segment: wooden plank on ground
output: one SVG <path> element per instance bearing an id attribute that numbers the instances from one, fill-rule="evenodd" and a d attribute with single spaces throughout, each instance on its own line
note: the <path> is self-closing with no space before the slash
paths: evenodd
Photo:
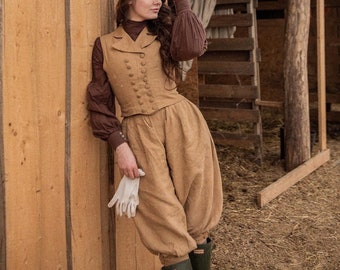
<path id="1" fill-rule="evenodd" d="M 253 50 L 254 48 L 254 40 L 251 38 L 222 38 L 218 39 L 208 39 L 208 51 L 246 51 Z"/>
<path id="2" fill-rule="evenodd" d="M 201 107 L 200 109 L 206 120 L 221 120 L 231 122 L 244 122 L 255 123 L 259 121 L 260 119 L 260 115 L 259 111 L 255 110 L 241 109 L 219 108 L 215 108 Z"/>
<path id="3" fill-rule="evenodd" d="M 330 153 L 329 149 L 321 152 L 304 163 L 291 171 L 258 193 L 257 200 L 259 206 L 262 207 L 274 199 L 308 175 L 314 171 L 325 163 L 330 160 Z"/>
<path id="4" fill-rule="evenodd" d="M 252 26 L 252 15 L 250 14 L 236 14 L 232 15 L 212 15 L 207 28 L 226 27 L 230 26 L 243 27 L 248 27 Z"/>
<path id="5" fill-rule="evenodd" d="M 247 99 L 253 99 L 257 98 L 257 93 L 256 86 L 246 85 L 230 85 L 208 84 L 202 84 L 200 85 L 199 86 L 199 96 L 202 97 L 227 98 L 236 99 L 238 98 Z"/>
<path id="6" fill-rule="evenodd" d="M 243 75 L 250 75 L 250 76 L 254 75 L 254 64 L 250 62 L 225 62 L 205 61 L 200 61 L 198 66 L 198 70 L 199 74 L 222 74 Z"/>

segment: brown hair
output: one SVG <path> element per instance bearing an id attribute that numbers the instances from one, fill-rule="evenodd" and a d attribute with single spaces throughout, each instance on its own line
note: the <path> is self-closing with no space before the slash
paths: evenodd
<path id="1" fill-rule="evenodd" d="M 165 4 L 165 0 L 162 0 L 162 5 L 159 12 L 157 19 L 147 21 L 147 25 L 149 32 L 157 36 L 157 40 L 159 40 L 161 44 L 160 50 L 160 54 L 162 61 L 162 68 L 166 75 L 170 79 L 175 80 L 174 75 L 174 71 L 178 72 L 179 68 L 179 62 L 174 60 L 171 56 L 170 52 L 171 40 L 171 35 L 173 23 L 175 15 L 173 2 L 169 0 L 169 5 Z M 116 22 L 118 26 L 124 24 L 128 20 L 129 4 L 129 0 L 119 0 L 117 4 L 116 11 Z"/>

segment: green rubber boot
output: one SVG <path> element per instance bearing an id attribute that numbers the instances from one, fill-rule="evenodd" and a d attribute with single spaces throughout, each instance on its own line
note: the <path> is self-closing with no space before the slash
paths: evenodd
<path id="1" fill-rule="evenodd" d="M 162 267 L 162 270 L 192 270 L 192 267 L 189 259 L 185 260 L 178 263 L 167 266 Z"/>
<path id="2" fill-rule="evenodd" d="M 201 244 L 197 246 L 197 249 L 193 250 L 189 255 L 193 270 L 210 270 L 211 262 L 212 240 L 209 237 L 206 244 Z"/>

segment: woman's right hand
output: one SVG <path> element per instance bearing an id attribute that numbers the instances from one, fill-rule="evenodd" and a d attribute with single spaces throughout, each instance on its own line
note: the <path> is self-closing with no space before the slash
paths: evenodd
<path id="1" fill-rule="evenodd" d="M 131 149 L 128 144 L 125 142 L 121 144 L 116 148 L 116 154 L 117 158 L 118 166 L 122 175 L 126 175 L 128 177 L 132 179 L 136 178 L 140 176 L 138 170 L 136 159 Z"/>

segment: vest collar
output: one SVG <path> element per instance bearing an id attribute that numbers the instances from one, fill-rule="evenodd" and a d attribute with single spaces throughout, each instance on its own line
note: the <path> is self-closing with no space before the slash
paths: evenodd
<path id="1" fill-rule="evenodd" d="M 155 40 L 157 36 L 150 33 L 148 31 L 147 27 L 144 28 L 135 41 L 126 33 L 122 26 L 120 26 L 113 32 L 112 47 L 115 49 L 120 51 L 142 53 L 144 48 L 148 46 L 155 41 Z"/>

